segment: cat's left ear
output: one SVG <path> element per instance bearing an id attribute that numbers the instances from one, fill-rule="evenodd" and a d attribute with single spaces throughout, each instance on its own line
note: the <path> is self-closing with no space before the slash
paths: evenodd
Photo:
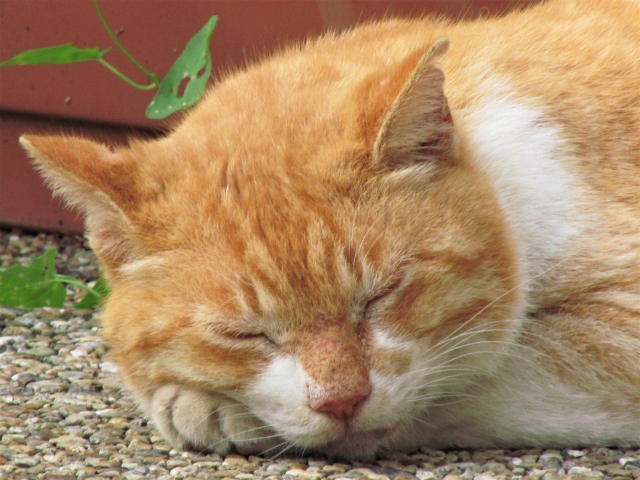
<path id="1" fill-rule="evenodd" d="M 67 203 L 85 213 L 87 228 L 92 247 L 101 259 L 103 267 L 108 271 L 140 256 L 138 249 L 139 242 L 135 242 L 136 228 L 133 219 L 143 197 L 137 165 L 120 153 L 104 145 L 82 138 L 55 136 L 42 136 L 24 135 L 19 139 L 22 145 L 34 160 L 40 173 L 57 194 L 61 195 Z"/>
<path id="2" fill-rule="evenodd" d="M 449 39 L 441 39 L 435 43 L 431 49 L 418 63 L 412 74 L 392 104 L 383 121 L 374 144 L 373 151 L 374 164 L 391 169 L 401 168 L 425 162 L 441 161 L 450 157 L 453 131 L 453 123 L 444 92 L 444 73 L 432 62 L 435 58 L 447 52 L 449 45 Z"/>

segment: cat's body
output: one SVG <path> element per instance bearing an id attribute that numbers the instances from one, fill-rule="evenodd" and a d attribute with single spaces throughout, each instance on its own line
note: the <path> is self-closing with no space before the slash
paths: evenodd
<path id="1" fill-rule="evenodd" d="M 106 332 L 127 384 L 166 437 L 179 446 L 276 454 L 289 448 L 364 458 L 384 449 L 408 451 L 417 447 L 507 447 L 606 444 L 640 445 L 640 3 L 631 1 L 559 0 L 499 19 L 458 24 L 396 20 L 363 27 L 289 51 L 220 82 L 170 136 L 116 151 L 82 140 L 30 136 L 23 141 L 56 189 L 86 211 L 92 244 L 101 259 L 113 289 L 104 311 Z"/>

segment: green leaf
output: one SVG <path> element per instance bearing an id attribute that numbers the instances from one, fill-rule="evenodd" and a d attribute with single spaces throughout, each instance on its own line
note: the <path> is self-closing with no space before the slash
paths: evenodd
<path id="1" fill-rule="evenodd" d="M 217 16 L 212 16 L 207 23 L 188 43 L 183 52 L 173 65 L 163 81 L 156 95 L 146 110 L 146 117 L 153 119 L 162 119 L 173 113 L 191 106 L 197 102 L 204 92 L 211 73 L 211 56 L 209 48 L 211 37 L 217 23 Z M 180 97 L 180 87 L 185 78 L 187 82 L 183 93 Z"/>
<path id="2" fill-rule="evenodd" d="M 75 308 L 84 309 L 92 308 L 100 304 L 103 299 L 109 294 L 109 289 L 106 280 L 101 276 L 96 282 L 92 289 L 94 291 L 88 291 L 84 298 L 80 301 L 74 305 Z M 92 292 L 96 291 L 99 295 Z"/>
<path id="3" fill-rule="evenodd" d="M 50 249 L 42 256 L 34 258 L 29 266 L 25 267 L 18 265 L 8 268 L 0 273 L 0 304 L 9 307 L 21 306 L 27 308 L 33 308 L 49 306 L 58 308 L 63 306 L 66 295 L 66 290 L 64 286 L 55 280 L 55 259 L 57 255 L 56 250 Z"/>
<path id="4" fill-rule="evenodd" d="M 77 48 L 72 44 L 65 44 L 56 46 L 48 47 L 26 51 L 21 53 L 6 61 L 0 63 L 0 67 L 16 65 L 65 64 L 99 60 L 110 49 L 101 50 L 97 47 L 82 49 Z"/>

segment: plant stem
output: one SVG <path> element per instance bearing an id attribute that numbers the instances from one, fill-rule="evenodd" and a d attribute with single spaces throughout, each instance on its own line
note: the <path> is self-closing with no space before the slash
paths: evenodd
<path id="1" fill-rule="evenodd" d="M 155 88 L 158 86 L 154 83 L 146 85 L 142 85 L 132 80 L 102 58 L 98 58 L 98 62 L 102 64 L 120 78 L 131 86 L 140 90 L 150 90 Z"/>
<path id="2" fill-rule="evenodd" d="M 93 294 L 99 298 L 103 297 L 103 295 L 85 284 L 74 278 L 69 276 L 57 274 L 52 281 L 71 284 L 84 289 L 89 293 Z"/>
<path id="3" fill-rule="evenodd" d="M 107 22 L 96 0 L 91 0 L 100 19 L 111 39 L 120 51 L 140 70 L 153 82 L 154 86 L 159 87 L 161 83 L 159 76 L 149 71 L 138 62 L 125 48 L 119 41 Z M 109 66 L 110 70 L 114 71 L 119 77 L 131 84 L 135 83 L 125 77 L 113 67 Z"/>

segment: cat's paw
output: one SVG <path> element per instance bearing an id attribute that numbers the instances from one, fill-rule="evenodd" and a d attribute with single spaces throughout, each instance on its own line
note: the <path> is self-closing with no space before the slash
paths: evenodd
<path id="1" fill-rule="evenodd" d="M 284 440 L 276 436 L 274 432 L 247 410 L 245 406 L 226 396 L 187 388 L 171 384 L 162 386 L 155 390 L 151 404 L 151 416 L 156 426 L 167 440 L 176 448 L 200 451 L 214 451 L 220 454 L 227 454 L 233 446 L 237 452 L 244 455 L 274 452 Z"/>

